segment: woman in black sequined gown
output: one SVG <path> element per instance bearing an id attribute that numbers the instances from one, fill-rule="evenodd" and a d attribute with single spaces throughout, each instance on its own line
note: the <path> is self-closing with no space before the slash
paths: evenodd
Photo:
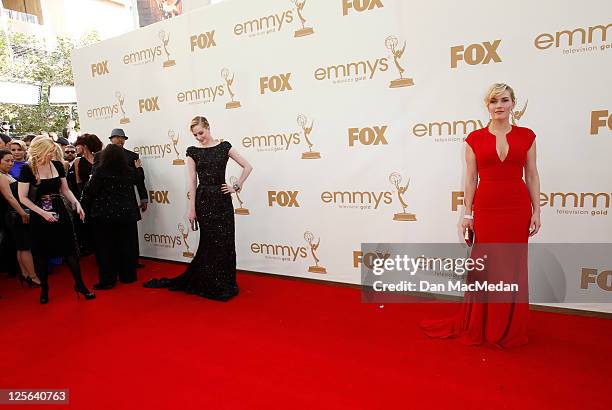
<path id="1" fill-rule="evenodd" d="M 208 121 L 203 116 L 193 118 L 190 128 L 198 144 L 187 149 L 189 176 L 189 196 L 190 200 L 189 219 L 193 226 L 198 222 L 200 230 L 200 239 L 196 255 L 184 273 L 174 278 L 152 279 L 143 285 L 149 288 L 167 288 L 174 291 L 182 291 L 215 300 L 227 301 L 238 294 L 238 286 L 236 282 L 236 265 L 234 215 L 231 194 L 239 191 L 252 170 L 251 165 L 227 141 L 218 142 L 212 138 Z M 228 186 L 225 181 L 226 165 L 230 157 L 243 168 L 241 176 L 233 186 Z"/>

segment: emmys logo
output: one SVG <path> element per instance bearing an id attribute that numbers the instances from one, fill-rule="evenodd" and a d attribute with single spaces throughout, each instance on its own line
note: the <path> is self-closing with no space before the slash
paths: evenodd
<path id="1" fill-rule="evenodd" d="M 189 234 L 189 229 L 184 228 L 186 226 L 181 223 L 179 223 L 177 227 L 181 237 L 182 237 L 182 241 L 186 249 L 183 253 L 183 257 L 189 258 L 193 258 L 195 255 L 191 252 L 189 244 L 187 240 L 188 240 Z"/>
<path id="2" fill-rule="evenodd" d="M 293 22 L 293 10 L 286 10 L 281 13 L 273 14 L 257 18 L 241 23 L 236 24 L 233 31 L 235 36 L 247 35 L 252 38 L 263 35 L 268 35 L 276 32 L 280 32 L 284 28 L 285 23 L 289 24 Z"/>
<path id="3" fill-rule="evenodd" d="M 126 124 L 130 123 L 130 119 L 126 116 L 126 112 L 124 108 L 125 98 L 122 94 L 121 92 L 117 91 L 115 95 L 119 103 L 119 107 L 122 113 L 122 117 L 120 120 L 120 124 Z"/>
<path id="4" fill-rule="evenodd" d="M 234 75 L 235 74 L 231 73 L 231 79 L 230 76 L 230 70 L 224 67 L 221 72 L 221 76 L 226 83 L 227 90 L 230 95 L 231 101 L 226 104 L 226 109 L 233 109 L 241 107 L 241 102 L 234 99 L 235 95 L 231 87 L 234 82 Z"/>
<path id="5" fill-rule="evenodd" d="M 178 92 L 176 98 L 179 103 L 195 104 L 199 104 L 214 103 L 217 97 L 224 95 L 224 86 L 220 84 L 219 85 L 197 88 L 189 90 L 183 91 Z"/>
<path id="6" fill-rule="evenodd" d="M 545 207 L 556 208 L 557 215 L 580 215 L 603 216 L 607 216 L 610 205 L 612 194 L 603 192 L 597 193 L 592 192 L 572 193 L 574 192 L 563 193 L 557 192 L 548 194 L 540 192 L 540 206 Z M 591 207 L 591 210 L 585 209 Z M 573 209 L 565 209 L 568 207 Z"/>
<path id="7" fill-rule="evenodd" d="M 527 109 L 528 104 L 528 100 L 526 100 L 525 104 L 522 109 L 514 111 L 511 113 L 512 119 L 514 124 L 518 123 L 524 115 Z"/>
<path id="8" fill-rule="evenodd" d="M 244 148 L 254 148 L 259 152 L 264 152 L 268 151 L 273 152 L 290 150 L 288 149 L 293 145 L 300 145 L 301 141 L 299 132 L 274 132 L 269 134 L 254 136 L 246 136 L 242 138 L 241 143 Z"/>
<path id="9" fill-rule="evenodd" d="M 235 194 L 238 201 L 240 205 L 238 208 L 235 208 L 234 213 L 237 215 L 248 215 L 250 214 L 249 209 L 247 209 L 244 205 L 244 203 L 240 197 L 239 191 L 235 193 Z M 234 176 L 230 176 L 230 183 L 232 186 L 237 183 L 238 179 Z"/>
<path id="10" fill-rule="evenodd" d="M 342 0 L 343 16 L 347 16 L 351 8 L 360 13 L 366 11 L 373 10 L 376 8 L 383 8 L 384 6 L 381 0 Z"/>
<path id="11" fill-rule="evenodd" d="M 348 141 L 349 147 L 353 147 L 358 140 L 360 144 L 368 146 L 373 145 L 388 145 L 388 142 L 385 136 L 388 126 L 384 125 L 385 126 L 377 126 L 361 128 L 348 128 Z"/>
<path id="12" fill-rule="evenodd" d="M 389 252 L 381 251 L 375 251 L 377 252 L 363 254 L 363 252 L 359 250 L 353 252 L 353 264 L 354 268 L 359 268 L 362 264 L 371 270 L 374 266 L 374 262 L 376 259 L 385 260 L 389 259 L 391 255 Z"/>
<path id="13" fill-rule="evenodd" d="M 289 81 L 291 74 L 291 72 L 282 74 L 275 75 L 268 77 L 260 77 L 260 94 L 265 94 L 267 89 L 272 92 L 276 93 L 277 92 L 292 91 L 293 89 Z"/>
<path id="14" fill-rule="evenodd" d="M 598 135 L 601 128 L 605 128 L 607 126 L 608 129 L 612 131 L 612 114 L 610 114 L 608 110 L 601 110 L 597 111 L 591 111 L 591 120 L 590 135 Z"/>
<path id="15" fill-rule="evenodd" d="M 139 112 L 142 114 L 144 111 L 149 112 L 160 111 L 159 103 L 159 99 L 158 95 L 153 97 L 146 98 L 142 99 L 139 99 Z"/>
<path id="16" fill-rule="evenodd" d="M 159 33 L 159 38 L 162 42 L 165 54 L 166 54 L 166 60 L 163 64 L 163 67 L 166 68 L 174 66 L 176 64 L 175 60 L 174 60 L 170 58 L 170 54 L 167 48 L 170 40 L 170 34 L 165 32 L 164 30 L 160 30 Z"/>
<path id="17" fill-rule="evenodd" d="M 115 114 L 119 114 L 119 107 L 116 103 L 112 105 L 109 105 L 92 108 L 87 110 L 87 114 L 88 118 L 95 119 L 95 120 L 108 119 L 113 118 Z M 123 124 L 129 122 L 129 119 L 126 118 L 127 122 L 120 122 Z M 120 121 L 124 121 L 123 119 Z"/>
<path id="18" fill-rule="evenodd" d="M 169 191 L 160 191 L 150 190 L 149 193 L 149 197 L 151 201 L 151 203 L 164 204 L 170 204 L 169 195 Z"/>
<path id="19" fill-rule="evenodd" d="M 253 254 L 261 254 L 267 259 L 276 260 L 286 262 L 295 262 L 299 258 L 305 259 L 308 256 L 306 248 L 302 246 L 295 246 L 279 244 L 251 243 L 250 249 Z"/>
<path id="20" fill-rule="evenodd" d="M 300 207 L 298 200 L 299 191 L 268 191 L 268 203 L 269 207 L 273 207 L 275 202 L 279 207 Z"/>
<path id="21" fill-rule="evenodd" d="M 318 239 L 316 245 L 314 242 L 314 235 L 311 231 L 304 232 L 304 238 L 308 244 L 310 249 L 311 255 L 315 262 L 315 265 L 308 268 L 308 272 L 322 274 L 326 274 L 327 272 L 325 267 L 319 265 L 320 260 L 317 255 L 317 251 L 320 245 L 320 236 Z"/>
<path id="22" fill-rule="evenodd" d="M 306 20 L 303 15 L 302 12 L 306 4 L 306 0 L 301 1 L 297 0 L 292 0 L 292 2 L 296 7 L 297 13 L 301 23 L 302 28 L 294 32 L 294 38 L 302 37 L 314 34 L 314 28 L 305 26 Z"/>
<path id="23" fill-rule="evenodd" d="M 562 54 L 565 55 L 598 51 L 606 51 L 612 49 L 612 43 L 607 43 L 607 38 L 608 30 L 612 23 L 605 25 L 598 25 L 587 27 L 581 27 L 571 30 L 565 30 L 559 31 L 553 34 L 549 33 L 540 33 L 534 40 L 534 46 L 539 50 L 546 50 L 552 47 L 557 48 L 563 47 Z M 597 42 L 602 44 L 595 44 Z"/>
<path id="24" fill-rule="evenodd" d="M 145 233 L 144 238 L 145 242 L 149 243 L 157 247 L 173 249 L 177 246 L 182 246 L 182 241 L 180 236 L 176 236 L 165 234 L 157 234 Z"/>
<path id="25" fill-rule="evenodd" d="M 302 154 L 302 159 L 320 159 L 321 157 L 320 152 L 312 151 L 313 144 L 310 139 L 310 135 L 313 129 L 314 121 L 311 121 L 309 126 L 308 123 L 308 119 L 305 115 L 301 114 L 297 118 L 297 123 L 302 129 L 304 134 L 304 138 L 308 146 L 309 151 Z"/>
<path id="26" fill-rule="evenodd" d="M 191 53 L 195 52 L 197 47 L 200 50 L 216 47 L 216 43 L 214 38 L 215 30 L 190 36 L 190 41 Z"/>
<path id="27" fill-rule="evenodd" d="M 599 272 L 598 269 L 592 268 L 581 268 L 580 277 L 580 289 L 589 289 L 591 284 L 594 284 L 602 290 L 607 291 L 612 291 L 612 270 L 607 270 Z"/>
<path id="28" fill-rule="evenodd" d="M 338 191 L 324 191 L 321 195 L 321 201 L 325 204 L 333 204 L 342 209 L 357 209 L 362 211 L 373 210 L 377 210 L 383 205 L 389 205 L 393 204 L 394 191 L 356 191 L 340 190 Z M 402 211 L 393 215 L 393 220 L 398 221 L 416 221 L 416 215 L 411 213 L 406 212 L 408 206 L 405 197 L 410 181 L 407 182 L 405 186 L 402 186 L 402 175 L 394 171 L 388 178 L 396 192 Z"/>
<path id="29" fill-rule="evenodd" d="M 497 50 L 502 40 L 494 40 L 493 43 L 487 42 L 472 44 L 468 45 L 466 49 L 465 45 L 454 46 L 450 49 L 451 59 L 450 68 L 457 68 L 459 61 L 464 61 L 469 65 L 487 65 L 492 61 L 496 63 L 502 62 Z"/>
<path id="30" fill-rule="evenodd" d="M 110 74 L 110 72 L 108 66 L 108 60 L 105 60 L 97 63 L 91 64 L 91 75 L 93 79 L 97 76 L 101 76 L 105 75 Z"/>
<path id="31" fill-rule="evenodd" d="M 170 156 L 173 152 L 177 155 L 171 164 L 176 165 L 184 165 L 185 161 L 180 158 L 180 153 L 178 149 L 179 138 L 174 131 L 170 129 L 167 134 L 171 142 L 172 143 L 161 144 L 157 144 L 137 146 L 133 148 L 135 153 L 139 154 L 140 158 L 149 160 L 160 159 L 165 159 L 166 154 Z"/>

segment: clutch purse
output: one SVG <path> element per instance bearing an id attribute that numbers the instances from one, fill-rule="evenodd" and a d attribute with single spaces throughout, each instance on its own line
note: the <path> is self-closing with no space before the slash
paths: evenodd
<path id="1" fill-rule="evenodd" d="M 198 231 L 199 229 L 199 225 L 197 219 L 194 219 L 191 223 L 191 227 L 192 231 Z"/>
<path id="2" fill-rule="evenodd" d="M 469 247 L 473 246 L 474 240 L 474 231 L 466 227 L 464 235 L 464 239 L 466 243 Z"/>

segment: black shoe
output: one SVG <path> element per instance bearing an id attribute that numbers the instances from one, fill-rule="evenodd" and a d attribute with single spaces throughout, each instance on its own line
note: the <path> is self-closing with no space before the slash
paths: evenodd
<path id="1" fill-rule="evenodd" d="M 49 300 L 48 295 L 48 286 L 41 286 L 40 303 L 41 304 L 47 304 Z"/>
<path id="2" fill-rule="evenodd" d="M 145 265 L 141 263 L 137 263 L 136 265 L 136 269 L 140 269 L 145 267 Z"/>
<path id="3" fill-rule="evenodd" d="M 105 284 L 97 283 L 99 284 L 94 284 L 93 287 L 94 290 L 109 290 L 114 288 L 115 286 L 115 284 Z"/>
<path id="4" fill-rule="evenodd" d="M 79 297 L 79 295 L 83 295 L 86 301 L 87 300 L 91 300 L 96 298 L 96 297 L 95 293 L 91 292 L 83 285 L 84 286 L 76 286 L 75 285 L 74 290 L 77 295 L 77 300 Z"/>

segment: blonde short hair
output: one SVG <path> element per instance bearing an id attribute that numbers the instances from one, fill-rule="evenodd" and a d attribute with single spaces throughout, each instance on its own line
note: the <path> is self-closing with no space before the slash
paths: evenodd
<path id="1" fill-rule="evenodd" d="M 516 98 L 515 93 L 512 87 L 507 84 L 503 83 L 494 83 L 488 90 L 485 97 L 484 101 L 486 106 L 488 106 L 491 100 L 497 97 L 506 91 L 509 91 L 512 101 L 516 104 Z"/>

